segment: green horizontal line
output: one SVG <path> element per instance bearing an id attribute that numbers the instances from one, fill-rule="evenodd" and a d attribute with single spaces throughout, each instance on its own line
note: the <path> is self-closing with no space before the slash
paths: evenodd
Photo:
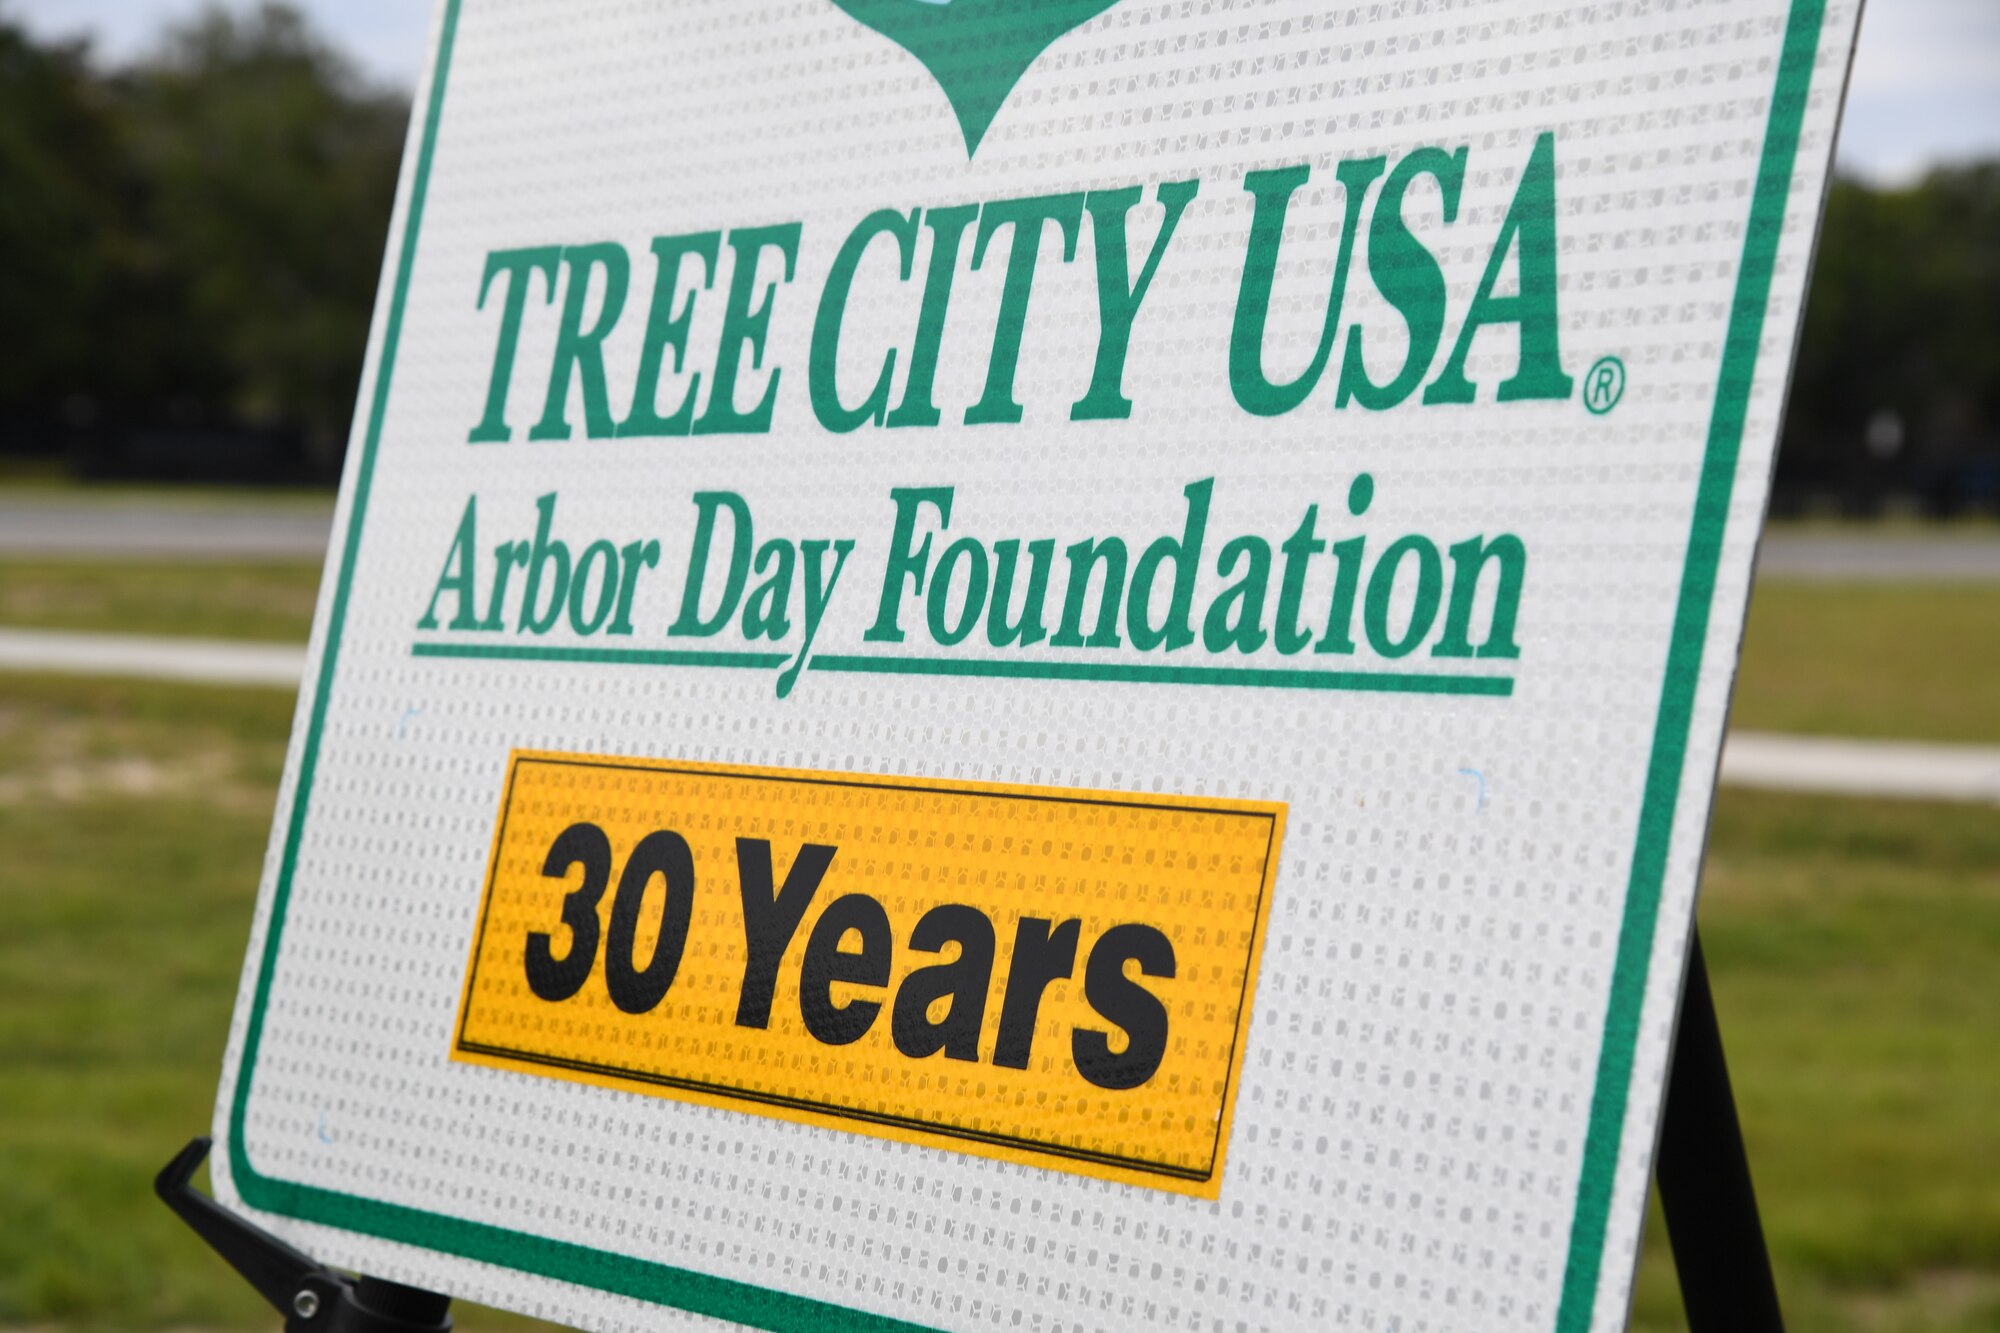
<path id="1" fill-rule="evenodd" d="M 999 679 L 1110 682 L 1443 695 L 1512 696 L 1512 677 L 1231 666 L 1167 665 L 852 655 L 817 655 L 807 663 L 811 670 L 837 673 Z M 415 657 L 654 666 L 777 669 L 792 661 L 792 654 L 715 650 L 663 650 L 472 643 L 418 642 L 411 648 Z"/>
<path id="2" fill-rule="evenodd" d="M 614 648 L 589 648 L 467 643 L 418 642 L 412 646 L 413 656 L 469 659 L 661 666 L 776 669 L 789 661 L 793 654 L 710 650 L 657 650 Z"/>
<path id="3" fill-rule="evenodd" d="M 821 655 L 809 661 L 812 670 L 845 673 L 1173 684 L 1400 693 L 1510 696 L 1514 685 L 1511 677 L 1317 670 L 1296 668 L 1142 665 L 1133 664 Z"/>

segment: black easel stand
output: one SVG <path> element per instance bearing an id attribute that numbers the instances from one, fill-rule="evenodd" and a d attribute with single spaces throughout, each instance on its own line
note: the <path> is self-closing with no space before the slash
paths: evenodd
<path id="1" fill-rule="evenodd" d="M 1665 1218 L 1691 1333 L 1783 1333 L 1783 1323 L 1728 1074 L 1698 931 L 1692 941 L 1655 1166 Z"/>
<path id="2" fill-rule="evenodd" d="M 1692 942 L 1656 1162 L 1657 1179 L 1691 1333 L 1784 1333 L 1781 1314 L 1729 1080 L 1698 933 Z M 450 1333 L 449 1298 L 384 1280 L 335 1274 L 283 1241 L 196 1193 L 188 1183 L 210 1150 L 209 1138 L 193 1140 L 156 1178 L 159 1196 L 285 1316 L 285 1333 Z"/>
<path id="3" fill-rule="evenodd" d="M 381 1279 L 363 1277 L 352 1279 L 329 1270 L 280 1239 L 228 1211 L 190 1187 L 191 1178 L 210 1151 L 210 1138 L 193 1139 L 158 1175 L 155 1188 L 161 1198 L 284 1317 L 285 1333 L 451 1333 L 450 1298 Z"/>

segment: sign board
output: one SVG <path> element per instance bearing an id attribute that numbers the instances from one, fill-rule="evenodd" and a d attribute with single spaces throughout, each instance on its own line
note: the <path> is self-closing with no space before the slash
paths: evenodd
<path id="1" fill-rule="evenodd" d="M 1149 0 L 445 0 L 415 111 L 353 443 L 217 1112 L 217 1192 L 330 1262 L 599 1329 L 653 1327 L 676 1311 L 780 1329 L 1584 1329 L 1624 1321 L 1733 663 L 1858 7 L 1843 0 L 1382 3 Z"/>

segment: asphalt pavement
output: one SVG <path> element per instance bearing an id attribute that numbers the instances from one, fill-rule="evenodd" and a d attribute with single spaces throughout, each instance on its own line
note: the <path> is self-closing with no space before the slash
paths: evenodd
<path id="1" fill-rule="evenodd" d="M 2000 582 L 2000 529 L 1983 535 L 1970 533 L 1941 535 L 1797 532 L 1779 531 L 1766 534 L 1761 546 L 1757 572 L 1759 578 L 1839 582 Z"/>
<path id="2" fill-rule="evenodd" d="M 16 495 L 0 496 L 0 555 L 67 558 L 284 559 L 324 559 L 332 526 L 332 504 L 288 498 L 268 504 L 240 501 L 160 500 L 136 497 L 130 500 L 79 499 L 63 494 L 48 497 Z"/>

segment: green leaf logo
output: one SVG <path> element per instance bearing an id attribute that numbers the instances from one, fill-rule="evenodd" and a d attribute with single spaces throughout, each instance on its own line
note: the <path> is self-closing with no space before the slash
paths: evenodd
<path id="1" fill-rule="evenodd" d="M 956 114 L 970 159 L 1013 87 L 1039 55 L 1057 39 L 1111 7 L 1118 0 L 832 0 L 835 5 L 866 26 L 876 30 L 914 55 L 936 79 Z"/>

